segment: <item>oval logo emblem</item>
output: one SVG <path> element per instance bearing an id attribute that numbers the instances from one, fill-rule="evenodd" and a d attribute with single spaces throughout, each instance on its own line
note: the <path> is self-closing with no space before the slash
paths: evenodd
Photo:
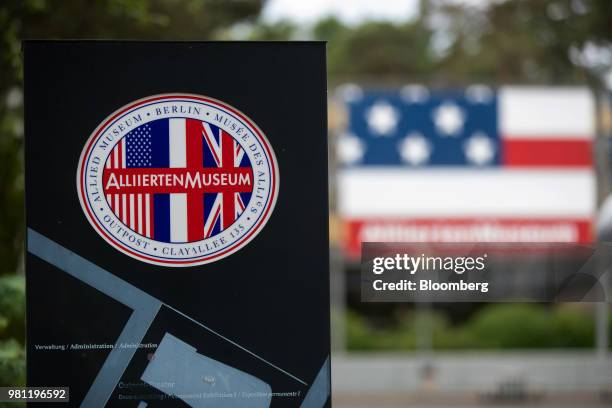
<path id="1" fill-rule="evenodd" d="M 273 150 L 263 132 L 243 113 L 223 102 L 205 96 L 178 94 L 164 94 L 143 99 L 123 107 L 107 117 L 90 136 L 81 154 L 77 174 L 77 189 L 80 201 L 87 218 L 97 232 L 110 244 L 125 254 L 142 261 L 158 265 L 176 267 L 200 265 L 216 261 L 234 253 L 243 247 L 259 233 L 270 217 L 278 195 L 279 181 L 278 167 Z"/>

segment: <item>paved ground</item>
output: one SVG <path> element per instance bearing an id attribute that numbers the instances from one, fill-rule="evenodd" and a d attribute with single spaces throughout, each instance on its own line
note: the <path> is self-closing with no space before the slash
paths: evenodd
<path id="1" fill-rule="evenodd" d="M 612 407 L 612 355 L 602 358 L 593 352 L 557 350 L 550 352 L 485 352 L 463 353 L 437 353 L 426 359 L 421 356 L 406 353 L 338 354 L 332 357 L 332 393 L 334 408 L 448 408 L 453 407 L 512 408 L 571 408 Z"/>
<path id="2" fill-rule="evenodd" d="M 426 359 L 417 355 L 405 353 L 335 354 L 332 358 L 332 386 L 334 391 L 345 395 L 376 393 L 380 394 L 401 392 L 408 393 L 415 393 L 431 390 L 441 393 L 462 393 L 476 395 L 503 391 L 533 393 L 553 395 L 559 392 L 591 392 L 595 394 L 602 390 L 612 390 L 612 356 L 602 358 L 593 352 L 581 352 L 561 350 L 552 352 L 484 352 L 462 353 L 437 353 Z"/>
<path id="3" fill-rule="evenodd" d="M 351 394 L 343 393 L 335 393 L 333 397 L 333 408 L 440 408 L 463 407 L 498 408 L 546 408 L 569 407 L 583 408 L 600 407 L 612 407 L 612 395 L 606 395 L 590 392 L 559 393 L 555 395 L 530 396 L 526 401 L 495 401 L 483 396 L 471 394 L 449 393 L 388 393 Z"/>

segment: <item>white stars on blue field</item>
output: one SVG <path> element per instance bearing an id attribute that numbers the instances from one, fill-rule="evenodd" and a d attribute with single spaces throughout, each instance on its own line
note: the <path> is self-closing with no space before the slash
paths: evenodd
<path id="1" fill-rule="evenodd" d="M 353 90 L 351 98 L 343 98 L 349 112 L 349 122 L 345 133 L 338 138 L 337 151 L 339 161 L 348 166 L 399 166 L 406 167 L 457 166 L 488 167 L 501 165 L 500 138 L 498 130 L 497 95 L 495 90 L 482 85 L 451 91 L 432 90 L 420 85 L 402 87 L 399 91 Z"/>
<path id="2" fill-rule="evenodd" d="M 126 165 L 131 168 L 138 167 L 152 167 L 152 139 L 151 141 L 152 134 L 150 126 L 147 123 L 131 131 L 126 137 Z"/>

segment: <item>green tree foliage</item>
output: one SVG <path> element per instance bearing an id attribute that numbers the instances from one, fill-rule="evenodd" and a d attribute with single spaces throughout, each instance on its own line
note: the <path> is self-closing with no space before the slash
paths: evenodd
<path id="1" fill-rule="evenodd" d="M 0 277 L 0 386 L 22 385 L 25 384 L 25 353 L 24 349 L 25 335 L 25 288 L 23 276 L 14 276 L 8 276 Z"/>
<path id="2" fill-rule="evenodd" d="M 431 331 L 434 350 L 503 349 L 585 348 L 594 346 L 594 326 L 591 310 L 583 308 L 578 308 L 574 305 L 562 307 L 550 307 L 534 304 L 491 304 L 482 308 L 464 324 L 459 326 L 451 326 L 441 313 L 436 313 L 426 319 Z M 347 348 L 353 351 L 384 350 L 415 350 L 417 342 L 417 330 L 423 326 L 418 323 L 422 317 L 417 313 L 407 314 L 402 321 L 392 327 L 377 328 L 367 323 L 365 319 L 351 312 L 347 318 Z"/>
<path id="3" fill-rule="evenodd" d="M 612 44 L 612 2 L 605 0 L 508 0 L 503 2 L 493 2 L 487 9 L 475 8 L 442 1 L 428 3 L 424 11 L 431 27 L 439 23 L 443 28 L 442 34 L 450 45 L 443 51 L 444 57 L 439 61 L 440 73 L 449 82 L 527 83 L 550 84 L 597 82 L 598 67 L 584 60 L 585 49 L 589 48 L 591 53 L 598 47 L 610 48 Z"/>
<path id="4" fill-rule="evenodd" d="M 353 27 L 345 26 L 333 18 L 329 18 L 320 22 L 313 28 L 314 38 L 328 41 L 328 69 L 330 77 L 333 82 L 347 81 L 385 81 L 403 80 L 409 78 L 413 81 L 423 81 L 430 77 L 432 68 L 434 62 L 430 47 L 432 32 L 422 24 L 421 20 L 400 24 L 395 24 L 388 22 L 369 22 Z"/>
<path id="5" fill-rule="evenodd" d="M 268 41 L 284 41 L 293 39 L 298 36 L 298 27 L 293 23 L 289 21 L 281 21 L 274 24 L 258 24 L 248 27 L 242 27 L 249 31 L 248 38 L 249 40 Z"/>
<path id="6" fill-rule="evenodd" d="M 612 2 L 605 0 L 508 0 L 488 3 L 486 7 L 475 7 L 465 3 L 447 0 L 422 0 L 421 5 L 421 18 L 403 23 L 372 21 L 356 25 L 346 25 L 332 17 L 319 21 L 309 33 L 286 22 L 256 25 L 250 38 L 261 39 L 274 39 L 311 38 L 328 41 L 328 73 L 332 85 L 346 81 L 377 84 L 416 82 L 444 86 L 459 86 L 468 83 L 488 83 L 494 85 L 509 83 L 561 84 L 586 83 L 598 86 L 601 74 L 610 69 L 612 56 L 603 61 L 597 61 L 596 55 L 612 55 Z"/>
<path id="7" fill-rule="evenodd" d="M 23 177 L 22 140 L 23 132 L 22 109 L 20 102 L 20 92 L 16 85 L 10 92 L 0 92 L 0 266 L 0 275 L 15 271 L 19 262 L 23 239 Z"/>

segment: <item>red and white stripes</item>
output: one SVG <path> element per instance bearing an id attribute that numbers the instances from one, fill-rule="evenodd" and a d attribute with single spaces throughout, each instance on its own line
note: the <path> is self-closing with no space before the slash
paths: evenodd
<path id="1" fill-rule="evenodd" d="M 149 238 L 153 237 L 154 229 L 153 198 L 153 194 L 135 194 L 131 193 L 125 194 L 106 194 L 107 201 L 116 216 L 126 225 L 131 229 L 139 234 Z M 106 162 L 106 169 L 121 169 L 126 168 L 126 147 L 124 138 L 114 147 Z"/>
<path id="2" fill-rule="evenodd" d="M 587 169 L 592 167 L 592 148 L 595 132 L 595 101 L 588 88 L 568 87 L 502 87 L 499 92 L 499 127 L 502 144 L 502 164 L 511 167 L 527 167 L 550 168 L 557 167 L 579 169 Z"/>

